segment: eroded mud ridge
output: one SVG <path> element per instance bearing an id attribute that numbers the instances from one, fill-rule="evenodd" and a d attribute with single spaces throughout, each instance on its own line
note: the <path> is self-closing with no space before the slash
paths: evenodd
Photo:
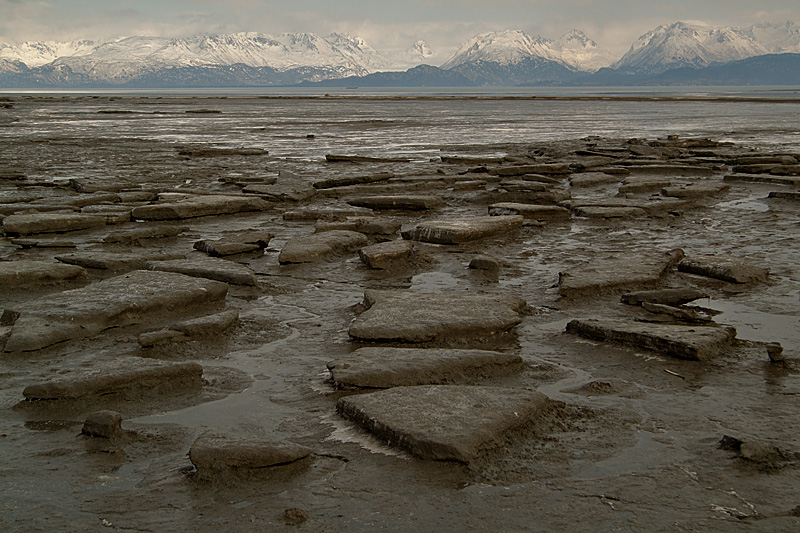
<path id="1" fill-rule="evenodd" d="M 137 100 L 86 101 L 86 112 L 119 122 L 131 135 L 107 137 L 103 128 L 87 127 L 85 138 L 60 135 L 56 123 L 43 125 L 41 136 L 6 137 L 0 151 L 0 524 L 2 530 L 269 531 L 291 526 L 311 531 L 405 530 L 590 531 L 626 530 L 789 531 L 800 529 L 800 328 L 799 155 L 727 142 L 725 137 L 583 138 L 543 143 L 472 146 L 427 146 L 425 159 L 350 149 L 301 160 L 270 155 L 269 149 L 156 139 L 136 130 Z M 195 111 L 198 131 L 214 131 L 229 109 L 224 100 L 172 103 L 170 113 Z M 5 129 L 30 122 L 41 101 L 17 96 L 7 99 Z M 296 139 L 314 153 L 315 129 Z"/>

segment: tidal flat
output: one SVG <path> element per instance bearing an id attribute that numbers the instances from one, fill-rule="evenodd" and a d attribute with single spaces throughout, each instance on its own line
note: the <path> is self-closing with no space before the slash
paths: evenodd
<path id="1" fill-rule="evenodd" d="M 5 531 L 133 530 L 482 531 L 796 531 L 800 526 L 800 222 L 800 150 L 790 118 L 797 115 L 797 101 L 483 99 L 280 98 L 0 95 L 0 527 Z"/>

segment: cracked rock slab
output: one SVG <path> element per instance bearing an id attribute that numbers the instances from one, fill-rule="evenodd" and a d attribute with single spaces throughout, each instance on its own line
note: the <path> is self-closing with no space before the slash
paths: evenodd
<path id="1" fill-rule="evenodd" d="M 509 432 L 528 424 L 547 415 L 554 404 L 543 394 L 530 390 L 475 386 L 441 385 L 427 385 L 410 387 L 398 387 L 369 394 L 356 395 L 342 398 L 337 402 L 337 410 L 341 416 L 355 423 L 383 441 L 424 459 L 453 461 L 469 463 L 496 444 Z"/>
<path id="2" fill-rule="evenodd" d="M 334 385 L 338 387 L 381 388 L 432 384 L 465 383 L 485 378 L 507 375 L 520 370 L 522 366 L 522 359 L 517 355 L 499 352 L 479 350 L 393 348 L 367 347 L 359 349 L 347 356 L 327 363 L 327 367 L 331 372 Z"/>
<path id="3" fill-rule="evenodd" d="M 183 258 L 184 256 L 180 254 L 172 254 L 161 252 L 121 252 L 99 251 L 82 251 L 64 255 L 60 255 L 55 257 L 60 262 L 85 268 L 90 268 L 104 270 L 136 270 L 144 268 L 145 263 L 149 261 L 168 260 Z"/>
<path id="4" fill-rule="evenodd" d="M 381 195 L 350 199 L 347 203 L 353 206 L 367 208 L 377 210 L 407 210 L 411 211 L 420 210 L 425 210 L 443 207 L 445 205 L 442 199 L 437 196 L 421 195 Z"/>
<path id="5" fill-rule="evenodd" d="M 269 242 L 273 237 L 273 234 L 257 231 L 244 232 L 214 240 L 201 240 L 194 243 L 193 248 L 200 251 L 204 252 L 212 257 L 219 257 L 262 250 L 268 246 Z"/>
<path id="6" fill-rule="evenodd" d="M 228 286 L 224 283 L 165 272 L 134 271 L 130 273 L 94 283 L 82 288 L 65 291 L 58 294 L 20 304 L 7 311 L 17 315 L 3 349 L 7 352 L 18 352 L 39 350 L 60 342 L 94 336 L 110 328 L 139 324 L 152 324 L 184 313 L 221 303 L 227 295 Z"/>
<path id="7" fill-rule="evenodd" d="M 615 321 L 588 319 L 590 320 L 572 320 L 567 324 L 566 331 L 587 338 L 595 340 L 615 342 L 660 353 L 675 358 L 690 360 L 705 361 L 722 354 L 731 349 L 736 336 L 736 330 L 731 327 L 703 326 L 689 326 L 681 325 Z"/>
<path id="8" fill-rule="evenodd" d="M 528 306 L 524 300 L 510 296 L 454 292 L 436 293 L 421 293 L 409 291 L 393 291 L 366 290 L 364 304 L 368 309 L 356 318 L 349 329 L 349 335 L 354 339 L 368 341 L 401 342 L 416 343 L 453 338 L 485 338 L 508 331 L 522 321 L 521 315 Z"/>
<path id="9" fill-rule="evenodd" d="M 364 234 L 345 230 L 331 230 L 310 235 L 291 239 L 284 245 L 279 255 L 280 264 L 299 263 L 308 263 L 329 260 L 357 250 L 367 245 L 368 239 Z"/>
<path id="10" fill-rule="evenodd" d="M 595 294 L 620 290 L 628 290 L 648 288 L 656 285 L 667 271 L 683 258 L 684 254 L 682 250 L 677 249 L 665 252 L 645 252 L 615 255 L 611 257 L 602 258 L 559 273 L 559 287 L 561 295 L 567 297 Z"/>
<path id="11" fill-rule="evenodd" d="M 469 217 L 423 221 L 414 228 L 402 233 L 404 239 L 437 244 L 458 244 L 500 235 L 505 235 L 520 228 L 523 224 L 524 218 L 518 215 L 511 216 L 491 216 Z"/>

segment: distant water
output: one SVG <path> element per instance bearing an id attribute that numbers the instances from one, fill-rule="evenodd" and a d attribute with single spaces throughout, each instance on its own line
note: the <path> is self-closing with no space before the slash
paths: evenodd
<path id="1" fill-rule="evenodd" d="M 13 115 L 20 120 L 0 128 L 0 137 L 80 136 L 135 137 L 172 142 L 192 142 L 265 149 L 278 158 L 313 160 L 323 158 L 326 153 L 356 153 L 360 155 L 402 155 L 418 160 L 440 155 L 439 148 L 458 145 L 499 145 L 582 138 L 587 136 L 653 139 L 670 135 L 711 138 L 775 150 L 800 152 L 800 87 L 751 87 L 649 88 L 590 88 L 338 89 L 258 88 L 228 89 L 53 91 L 4 91 L 17 102 L 13 109 L 1 111 L 5 117 Z M 214 113 L 186 113 L 203 109 Z"/>

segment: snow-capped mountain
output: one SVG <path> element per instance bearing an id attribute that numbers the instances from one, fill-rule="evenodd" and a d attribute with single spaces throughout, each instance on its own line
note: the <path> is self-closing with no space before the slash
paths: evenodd
<path id="1" fill-rule="evenodd" d="M 532 37 L 519 30 L 508 30 L 501 32 L 493 32 L 477 35 L 462 45 L 451 59 L 442 66 L 443 69 L 452 69 L 465 63 L 476 62 L 496 63 L 505 66 L 517 64 L 523 61 L 533 59 L 543 59 L 558 63 L 572 70 L 593 71 L 610 64 L 613 60 L 612 56 L 599 48 L 597 44 L 580 31 L 574 30 L 555 40 L 547 39 L 540 36 Z"/>
<path id="2" fill-rule="evenodd" d="M 11 45 L 0 43 L 0 59 L 5 59 L 11 61 L 18 61 L 32 68 L 47 64 L 61 57 L 85 55 L 93 52 L 100 43 L 86 40 L 66 42 L 47 41 L 37 42 L 27 42 L 17 45 Z"/>
<path id="3" fill-rule="evenodd" d="M 310 33 L 270 35 L 258 33 L 237 33 L 214 35 L 197 35 L 182 39 L 170 39 L 155 37 L 130 37 L 99 44 L 82 41 L 83 47 L 74 46 L 69 43 L 27 43 L 18 47 L 4 47 L 2 57 L 9 60 L 17 60 L 31 67 L 47 65 L 59 69 L 67 68 L 74 73 L 93 79 L 119 83 L 168 68 L 203 67 L 215 67 L 241 64 L 250 67 L 268 67 L 280 72 L 301 68 L 319 68 L 334 71 L 341 75 L 363 75 L 390 67 L 390 63 L 362 39 L 336 33 L 323 37 Z M 65 52 L 59 56 L 59 49 Z"/>
<path id="4" fill-rule="evenodd" d="M 425 40 L 419 40 L 414 43 L 412 48 L 406 51 L 405 57 L 409 62 L 419 64 L 424 63 L 435 55 Z"/>
<path id="5" fill-rule="evenodd" d="M 611 67 L 622 72 L 638 74 L 656 74 L 680 67 L 702 68 L 716 63 L 726 63 L 760 55 L 800 51 L 800 32 L 794 24 L 790 23 L 783 25 L 763 24 L 744 29 L 725 27 L 716 27 L 701 23 L 676 22 L 670 25 L 663 25 L 639 37 L 624 56 Z"/>

